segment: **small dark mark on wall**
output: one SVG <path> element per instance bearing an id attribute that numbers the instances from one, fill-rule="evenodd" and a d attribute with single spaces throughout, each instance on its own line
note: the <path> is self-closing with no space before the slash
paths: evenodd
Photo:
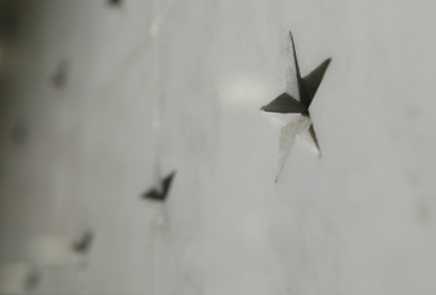
<path id="1" fill-rule="evenodd" d="M 416 212 L 418 221 L 422 224 L 428 224 L 431 222 L 432 218 L 432 211 L 430 205 L 426 200 L 422 199 L 420 200 L 418 200 L 416 206 Z"/>
<path id="2" fill-rule="evenodd" d="M 67 60 L 63 60 L 61 61 L 60 61 L 55 70 L 51 78 L 51 80 L 52 84 L 55 89 L 64 89 L 66 86 L 68 82 L 68 78 L 69 74 L 70 66 L 69 62 Z"/>
<path id="3" fill-rule="evenodd" d="M 92 243 L 94 239 L 94 233 L 90 230 L 86 230 L 79 239 L 73 243 L 72 247 L 74 252 L 82 254 L 86 254 L 90 249 L 92 245 Z"/>
<path id="4" fill-rule="evenodd" d="M 153 187 L 149 190 L 144 193 L 140 196 L 144 199 L 153 200 L 151 201 L 165 202 L 167 198 L 174 178 L 176 173 L 177 172 L 173 171 L 161 180 L 161 182 L 155 187 Z"/>
<path id="5" fill-rule="evenodd" d="M 416 120 L 423 116 L 423 110 L 417 106 L 415 105 L 410 105 L 406 107 L 405 111 L 406 119 L 410 120 L 411 121 L 418 121 Z"/>
<path id="6" fill-rule="evenodd" d="M 23 121 L 19 120 L 17 120 L 13 126 L 10 132 L 10 137 L 12 142 L 17 145 L 23 145 L 27 143 L 29 138 L 29 130 L 27 126 Z"/>
<path id="7" fill-rule="evenodd" d="M 122 4 L 122 0 L 107 0 L 107 3 L 111 6 L 121 6 Z"/>
<path id="8" fill-rule="evenodd" d="M 33 268 L 27 277 L 24 283 L 25 287 L 26 290 L 30 291 L 35 290 L 38 286 L 40 284 L 42 275 L 41 274 L 38 270 L 34 269 Z"/>

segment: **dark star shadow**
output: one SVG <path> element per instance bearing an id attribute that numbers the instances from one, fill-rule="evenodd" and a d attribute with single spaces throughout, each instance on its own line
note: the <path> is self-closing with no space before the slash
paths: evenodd
<path id="1" fill-rule="evenodd" d="M 22 120 L 17 120 L 12 128 L 10 132 L 10 137 L 12 142 L 17 145 L 23 145 L 27 143 L 30 135 L 29 129 L 27 124 Z"/>
<path id="2" fill-rule="evenodd" d="M 35 290 L 41 282 L 42 278 L 42 273 L 34 268 L 33 268 L 25 279 L 24 285 L 25 289 L 26 290 L 30 292 L 33 290 Z"/>
<path id="3" fill-rule="evenodd" d="M 121 6 L 123 1 L 121 0 L 107 0 L 107 4 L 111 6 Z"/>
<path id="4" fill-rule="evenodd" d="M 70 64 L 68 60 L 64 60 L 60 61 L 51 77 L 51 81 L 54 88 L 59 90 L 63 89 L 67 86 L 69 75 L 70 68 Z"/>
<path id="5" fill-rule="evenodd" d="M 94 233 L 90 230 L 86 230 L 79 239 L 74 242 L 73 241 L 72 247 L 73 251 L 80 254 L 84 254 L 88 253 L 92 245 L 92 243 L 94 239 Z"/>
<path id="6" fill-rule="evenodd" d="M 160 183 L 150 189 L 140 196 L 144 199 L 153 200 L 151 201 L 165 202 L 168 196 L 169 191 L 172 185 L 172 182 L 175 176 L 176 173 L 174 170 L 165 177 L 161 179 Z"/>

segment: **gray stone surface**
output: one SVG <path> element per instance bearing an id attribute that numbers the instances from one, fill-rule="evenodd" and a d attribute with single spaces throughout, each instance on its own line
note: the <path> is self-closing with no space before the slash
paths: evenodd
<path id="1" fill-rule="evenodd" d="M 91 227 L 96 235 L 84 265 L 44 270 L 42 282 L 33 294 L 139 295 L 322 294 L 435 294 L 435 191 L 433 183 L 436 144 L 434 84 L 435 71 L 434 2 L 333 0 L 277 1 L 255 0 L 172 0 L 156 1 L 125 0 L 118 6 L 109 6 L 106 1 L 35 0 L 22 2 L 18 32 L 2 41 L 1 70 L 0 165 L 0 259 L 6 264 L 29 257 L 26 246 L 36 237 L 49 235 L 72 237 Z M 332 63 L 310 109 L 324 155 L 320 159 L 309 152 L 304 144 L 295 144 L 278 184 L 273 183 L 277 167 L 279 130 L 258 109 L 285 90 L 292 73 L 287 34 L 290 28 L 295 33 L 301 69 L 311 69 L 327 57 L 332 57 Z M 178 170 L 170 195 L 165 205 L 146 202 L 139 196 L 154 183 L 158 169 L 163 173 Z M 18 145 L 10 138 L 17 119 L 26 123 L 26 140 Z M 52 80 L 61 62 L 68 61 L 60 88 Z"/>

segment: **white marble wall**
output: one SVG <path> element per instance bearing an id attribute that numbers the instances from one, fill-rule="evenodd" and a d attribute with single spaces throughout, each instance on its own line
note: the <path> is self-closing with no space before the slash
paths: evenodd
<path id="1" fill-rule="evenodd" d="M 436 4 L 430 1 L 356 0 L 237 0 L 123 0 L 121 7 L 111 7 L 102 0 L 23 1 L 19 38 L 3 43 L 2 66 L 0 196 L 0 257 L 3 264 L 29 259 L 28 245 L 37 237 L 49 235 L 68 240 L 87 228 L 95 230 L 95 242 L 84 264 L 44 269 L 41 283 L 31 294 L 149 295 L 330 294 L 436 294 L 435 218 L 436 194 L 433 184 L 436 114 L 434 93 L 436 38 L 434 34 Z M 324 157 L 318 159 L 302 144 L 295 145 L 280 182 L 274 184 L 279 132 L 258 109 L 282 91 L 291 77 L 287 30 L 294 30 L 302 71 L 306 73 L 328 56 L 334 58 L 311 109 Z M 138 196 L 152 184 L 155 159 L 159 158 L 163 171 L 178 170 L 170 196 L 165 206 L 142 201 Z M 53 76 L 64 60 L 67 64 L 65 85 L 53 86 Z"/>

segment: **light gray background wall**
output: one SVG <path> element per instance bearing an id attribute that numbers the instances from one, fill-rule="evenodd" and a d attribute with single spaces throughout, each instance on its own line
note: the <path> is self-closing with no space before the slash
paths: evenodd
<path id="1" fill-rule="evenodd" d="M 434 1 L 399 1 L 317 0 L 291 1 L 241 0 L 125 1 L 120 9 L 107 6 L 104 1 L 47 1 L 23 1 L 19 38 L 13 42 L 4 42 L 1 60 L 3 70 L 1 119 L 0 221 L 2 262 L 22 258 L 30 239 L 41 234 L 73 235 L 90 226 L 95 229 L 96 239 L 84 270 L 70 267 L 47 271 L 36 294 L 150 295 L 295 294 L 435 294 L 435 192 L 433 181 L 436 148 L 434 83 L 435 71 Z M 279 132 L 258 109 L 284 89 L 289 75 L 288 29 L 295 33 L 302 71 L 306 73 L 328 56 L 334 58 L 311 108 L 324 156 L 319 160 L 302 145 L 296 144 L 280 182 L 274 185 Z M 163 206 L 142 202 L 138 196 L 152 184 L 154 158 L 160 157 L 164 171 L 175 168 L 178 172 L 169 201 Z M 68 83 L 64 89 L 53 89 L 50 80 L 60 61 L 69 61 Z M 29 137 L 25 144 L 15 145 L 10 140 L 11 129 L 17 121 L 28 127 Z M 153 118 L 161 111 L 161 128 L 153 129 Z"/>

